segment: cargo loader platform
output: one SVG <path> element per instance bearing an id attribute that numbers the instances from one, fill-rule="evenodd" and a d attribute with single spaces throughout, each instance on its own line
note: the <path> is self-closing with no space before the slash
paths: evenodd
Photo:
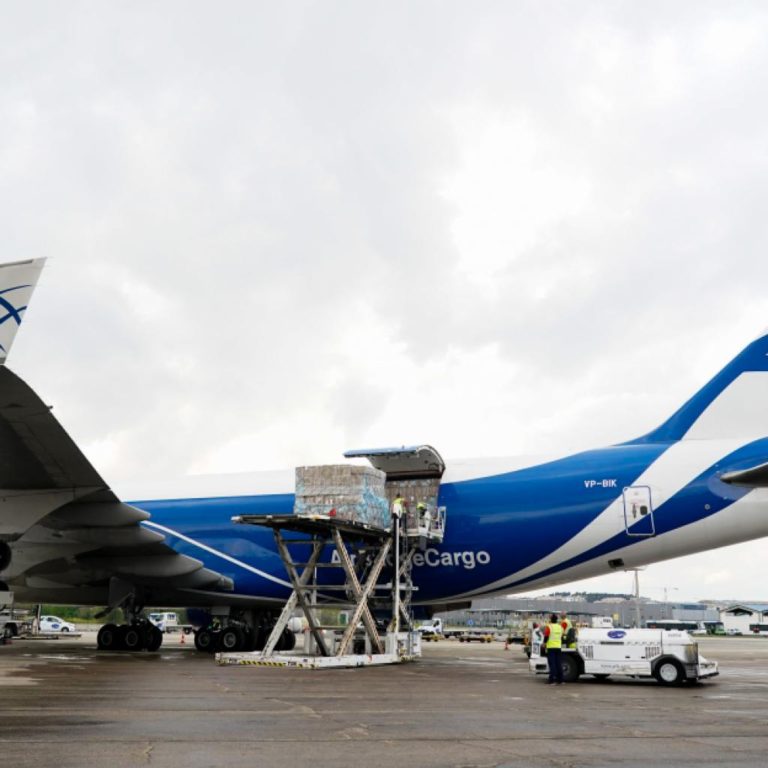
<path id="1" fill-rule="evenodd" d="M 444 465 L 435 450 L 424 445 L 416 448 L 387 449 L 377 452 L 351 452 L 353 456 L 367 455 L 375 466 L 337 465 L 298 468 L 294 515 L 242 515 L 232 518 L 233 522 L 270 528 L 293 589 L 262 651 L 249 653 L 220 653 L 215 656 L 218 664 L 321 669 L 399 663 L 421 656 L 421 634 L 413 630 L 411 602 L 415 589 L 412 579 L 412 556 L 429 541 L 442 541 L 445 528 L 445 508 L 437 506 L 437 492 Z M 304 653 L 275 654 L 275 648 L 294 614 L 302 613 L 307 625 Z M 317 616 L 320 608 L 350 609 L 347 626 L 323 625 Z M 379 468 L 373 458 L 383 455 L 385 464 L 395 456 L 398 467 Z M 340 568 L 343 579 L 325 578 L 319 581 L 317 574 Z M 421 465 L 426 454 L 428 467 L 414 466 L 414 458 Z M 389 621 L 380 618 L 385 611 Z M 390 512 L 397 506 L 399 514 Z"/>

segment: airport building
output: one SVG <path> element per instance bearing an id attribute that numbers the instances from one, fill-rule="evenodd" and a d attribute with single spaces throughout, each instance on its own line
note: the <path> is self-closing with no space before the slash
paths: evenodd
<path id="1" fill-rule="evenodd" d="M 720 610 L 720 618 L 727 633 L 732 634 L 739 633 L 745 635 L 757 633 L 768 633 L 768 604 L 762 603 L 760 604 L 736 604 Z"/>
<path id="2" fill-rule="evenodd" d="M 564 611 L 578 623 L 591 623 L 592 617 L 607 616 L 612 618 L 616 626 L 637 626 L 639 617 L 640 626 L 645 626 L 648 621 L 674 620 L 685 621 L 721 621 L 719 608 L 703 603 L 682 603 L 650 601 L 642 598 L 638 601 L 619 598 L 609 598 L 594 602 L 572 598 L 552 597 L 525 598 L 521 597 L 503 597 L 473 600 L 471 608 L 457 611 L 444 612 L 439 614 L 445 623 L 452 626 L 475 626 L 503 628 L 517 626 L 531 618 Z"/>

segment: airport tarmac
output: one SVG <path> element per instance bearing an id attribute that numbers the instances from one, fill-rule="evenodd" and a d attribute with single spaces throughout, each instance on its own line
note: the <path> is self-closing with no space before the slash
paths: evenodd
<path id="1" fill-rule="evenodd" d="M 174 635 L 157 654 L 96 652 L 93 633 L 78 639 L 19 641 L 0 649 L 0 752 L 4 766 L 154 766 L 182 768 L 209 766 L 359 766 L 363 768 L 398 765 L 426 768 L 453 766 L 764 766 L 768 752 L 768 638 L 701 638 L 701 653 L 720 662 L 721 676 L 696 686 L 665 689 L 654 682 L 589 679 L 562 687 L 547 686 L 544 678 L 531 675 L 520 646 L 461 644 L 453 640 L 426 644 L 421 662 L 381 668 L 319 671 L 219 666 Z"/>

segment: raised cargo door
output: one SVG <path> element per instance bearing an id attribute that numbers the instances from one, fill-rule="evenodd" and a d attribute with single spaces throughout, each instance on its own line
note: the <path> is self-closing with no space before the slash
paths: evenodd
<path id="1" fill-rule="evenodd" d="M 367 458 L 373 467 L 386 473 L 388 480 L 404 479 L 441 478 L 445 470 L 445 464 L 438 452 L 433 447 L 426 445 L 418 446 L 351 450 L 344 453 L 344 458 Z"/>
<path id="2" fill-rule="evenodd" d="M 632 486 L 623 489 L 624 514 L 626 532 L 631 536 L 651 536 L 655 535 L 651 490 L 649 486 Z"/>

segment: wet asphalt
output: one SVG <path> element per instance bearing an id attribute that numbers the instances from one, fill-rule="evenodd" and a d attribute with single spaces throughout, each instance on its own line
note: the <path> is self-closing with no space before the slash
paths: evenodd
<path id="1" fill-rule="evenodd" d="M 15 766 L 152 766 L 194 768 L 206 766 L 395 766 L 681 766 L 763 766 L 768 760 L 768 638 L 703 638 L 701 652 L 720 662 L 721 676 L 699 685 L 665 689 L 654 682 L 613 679 L 604 682 L 590 679 L 557 688 L 530 674 L 522 651 L 516 645 L 506 652 L 502 643 L 479 645 L 445 641 L 425 644 L 425 656 L 417 663 L 379 668 L 321 671 L 219 666 L 173 635 L 158 653 L 108 653 L 95 651 L 95 634 L 85 634 L 80 638 L 16 642 L 0 649 L 0 763 Z"/>

